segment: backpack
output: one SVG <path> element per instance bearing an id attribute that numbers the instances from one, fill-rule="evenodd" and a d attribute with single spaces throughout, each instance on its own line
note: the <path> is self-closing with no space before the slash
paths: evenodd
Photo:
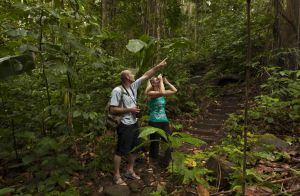
<path id="1" fill-rule="evenodd" d="M 106 106 L 105 110 L 106 112 L 105 125 L 108 130 L 114 130 L 118 127 L 121 122 L 121 120 L 123 116 L 123 114 L 112 114 L 110 111 L 110 100 L 109 100 Z M 120 89 L 121 87 L 121 98 L 119 103 L 119 107 L 121 106 L 122 108 L 125 104 L 124 103 L 123 96 L 124 92 L 124 88 L 122 86 L 118 86 Z"/>

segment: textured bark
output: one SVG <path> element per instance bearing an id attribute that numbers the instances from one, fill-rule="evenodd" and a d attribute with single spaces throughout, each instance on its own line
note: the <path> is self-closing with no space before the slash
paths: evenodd
<path id="1" fill-rule="evenodd" d="M 274 15 L 275 17 L 273 27 L 273 32 L 274 40 L 273 49 L 276 48 L 280 48 L 281 46 L 281 38 L 280 34 L 279 17 L 279 13 L 282 11 L 278 9 L 281 9 L 281 4 L 280 0 L 273 0 L 274 2 Z"/>
<path id="2" fill-rule="evenodd" d="M 284 40 L 283 45 L 285 47 L 297 47 L 298 45 L 297 41 L 298 39 L 299 19 L 300 1 L 298 0 L 287 0 L 287 6 L 285 11 L 281 13 L 284 21 L 283 27 L 283 34 L 282 36 Z"/>
<path id="3" fill-rule="evenodd" d="M 152 28 L 151 35 L 155 37 L 156 31 L 156 21 L 157 23 L 156 19 L 156 15 L 154 14 L 155 15 L 151 14 L 152 13 L 156 13 L 156 1 L 158 0 L 152 0 L 151 6 L 151 10 L 150 16 L 152 19 Z"/>
<path id="4" fill-rule="evenodd" d="M 102 28 L 109 28 L 109 26 L 111 22 L 113 14 L 112 12 L 113 10 L 113 0 L 102 0 Z"/>
<path id="5" fill-rule="evenodd" d="M 162 5 L 160 1 L 161 0 L 157 0 L 156 9 L 157 24 L 156 31 L 156 37 L 158 41 L 161 39 L 161 28 L 162 22 L 161 9 L 160 9 Z M 158 50 L 156 60 L 157 62 L 159 58 L 160 60 L 160 46 L 158 43 L 157 48 L 157 52 Z"/>
<path id="6" fill-rule="evenodd" d="M 196 43 L 197 43 L 199 35 L 198 36 L 199 32 L 198 21 L 200 17 L 201 11 L 200 13 L 201 4 L 201 0 L 195 0 L 195 20 L 194 35 L 194 39 Z"/>
<path id="7" fill-rule="evenodd" d="M 273 48 L 292 48 L 288 54 L 284 54 L 279 57 L 277 64 L 286 67 L 289 69 L 296 70 L 299 66 L 299 46 L 300 46 L 299 42 L 300 6 L 300 0 L 274 0 L 274 20 L 273 31 L 274 41 Z"/>

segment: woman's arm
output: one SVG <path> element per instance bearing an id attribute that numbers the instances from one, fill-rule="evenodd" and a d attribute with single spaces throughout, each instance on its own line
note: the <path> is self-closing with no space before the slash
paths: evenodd
<path id="1" fill-rule="evenodd" d="M 163 95 L 165 92 L 164 80 L 161 74 L 160 75 L 159 73 L 158 78 L 160 81 L 160 85 L 159 90 Z"/>
<path id="2" fill-rule="evenodd" d="M 151 90 L 152 86 L 150 80 L 148 80 L 147 83 L 146 90 L 145 88 L 144 95 L 147 96 L 148 92 Z"/>
<path id="3" fill-rule="evenodd" d="M 169 85 L 167 86 L 171 89 L 165 90 L 165 91 L 164 95 L 167 96 L 175 94 L 177 91 L 176 87 L 171 84 L 167 79 L 168 78 L 164 77 L 164 81 L 166 85 Z"/>

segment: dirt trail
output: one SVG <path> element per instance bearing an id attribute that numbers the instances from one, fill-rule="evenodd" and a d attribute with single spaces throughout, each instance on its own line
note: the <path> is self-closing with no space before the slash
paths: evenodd
<path id="1" fill-rule="evenodd" d="M 193 123 L 193 128 L 192 130 L 188 130 L 187 132 L 205 141 L 210 145 L 215 143 L 219 141 L 224 135 L 222 129 L 225 121 L 228 117 L 230 113 L 234 113 L 242 108 L 242 102 L 240 96 L 236 95 L 226 95 L 221 97 L 220 96 L 219 100 L 214 103 L 208 107 L 203 119 L 198 121 L 198 122 Z"/>

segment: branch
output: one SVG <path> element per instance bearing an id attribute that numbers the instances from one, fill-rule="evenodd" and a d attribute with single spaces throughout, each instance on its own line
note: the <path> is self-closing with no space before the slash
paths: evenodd
<path id="1" fill-rule="evenodd" d="M 231 193 L 235 191 L 236 190 L 230 190 L 226 191 L 223 191 L 215 193 L 210 194 L 211 196 L 216 195 L 221 195 Z"/>
<path id="2" fill-rule="evenodd" d="M 271 183 L 278 183 L 285 182 L 291 180 L 297 179 L 300 178 L 299 176 L 295 176 L 286 178 L 282 179 L 276 180 L 271 181 Z"/>
<path id="3" fill-rule="evenodd" d="M 296 193 L 300 191 L 300 187 L 295 188 L 289 189 L 287 190 L 273 195 L 276 196 L 283 195 L 289 193 Z"/>

